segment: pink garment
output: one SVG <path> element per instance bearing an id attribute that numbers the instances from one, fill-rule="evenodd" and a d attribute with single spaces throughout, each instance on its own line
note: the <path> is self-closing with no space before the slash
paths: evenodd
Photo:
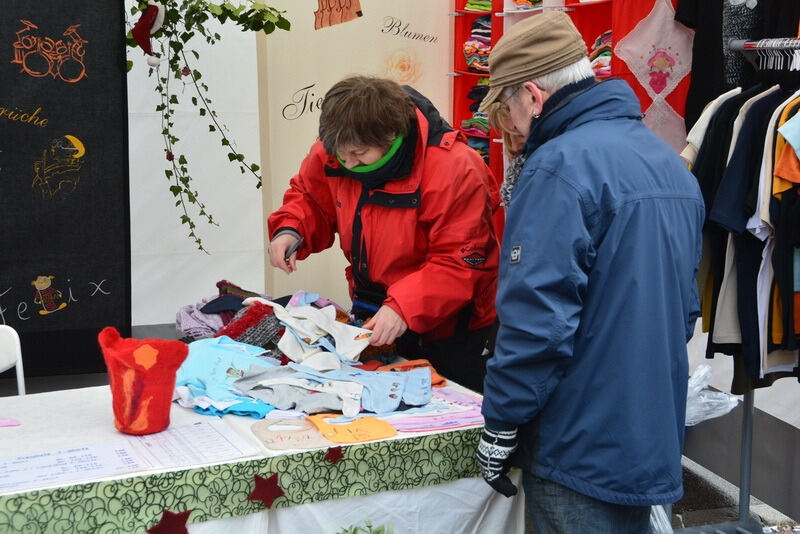
<path id="1" fill-rule="evenodd" d="M 200 339 L 213 337 L 223 326 L 223 318 L 218 314 L 205 314 L 199 311 L 206 303 L 218 297 L 215 296 L 203 298 L 200 302 L 194 305 L 189 305 L 181 307 L 176 315 L 176 328 L 186 336 L 190 336 L 195 339 Z"/>

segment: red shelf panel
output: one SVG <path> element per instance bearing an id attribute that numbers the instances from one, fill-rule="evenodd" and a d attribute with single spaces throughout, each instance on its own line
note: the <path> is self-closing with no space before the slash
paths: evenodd
<path id="1" fill-rule="evenodd" d="M 586 2 L 567 2 L 564 7 L 569 8 L 573 8 L 591 6 L 601 4 L 610 4 L 613 0 L 593 0 Z"/>

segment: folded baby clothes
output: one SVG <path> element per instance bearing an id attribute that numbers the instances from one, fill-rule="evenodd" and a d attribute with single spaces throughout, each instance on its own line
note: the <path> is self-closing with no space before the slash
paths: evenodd
<path id="1" fill-rule="evenodd" d="M 252 424 L 251 431 L 268 449 L 277 450 L 308 449 L 334 447 L 335 443 L 325 438 L 317 427 L 305 418 L 297 420 L 277 419 L 267 419 Z"/>
<path id="2" fill-rule="evenodd" d="M 430 370 L 432 387 L 444 387 L 447 383 L 446 379 L 437 373 L 431 363 L 425 359 L 416 359 L 414 360 L 402 361 L 379 367 L 374 370 L 389 372 L 404 372 L 420 368 L 427 368 Z"/>
<path id="3" fill-rule="evenodd" d="M 361 396 L 361 405 L 364 410 L 380 414 L 396 411 L 401 401 L 413 406 L 428 404 L 431 397 L 431 376 L 429 368 L 420 368 L 405 372 L 362 371 L 357 369 L 335 370 L 324 372 L 317 371 L 295 363 L 290 363 L 288 366 L 301 372 L 296 376 L 311 381 L 315 380 L 325 382 L 351 382 L 360 384 L 363 388 Z"/>
<path id="4" fill-rule="evenodd" d="M 280 409 L 293 409 L 307 413 L 337 410 L 351 418 L 361 410 L 361 398 L 363 387 L 357 382 L 322 381 L 317 377 L 301 373 L 289 366 L 282 366 L 268 369 L 251 368 L 233 385 L 240 391 L 268 402 Z"/>
<path id="5" fill-rule="evenodd" d="M 336 443 L 345 444 L 361 443 L 389 438 L 397 435 L 395 428 L 385 421 L 372 417 L 364 417 L 345 424 L 330 424 L 325 420 L 336 416 L 332 414 L 322 414 L 307 417 L 309 421 L 318 429 L 325 438 Z"/>
<path id="6" fill-rule="evenodd" d="M 248 415 L 261 416 L 273 408 L 260 401 L 256 401 L 243 395 L 233 387 L 234 381 L 243 376 L 245 371 L 253 367 L 269 368 L 270 364 L 256 357 L 264 352 L 263 348 L 237 342 L 225 336 L 200 340 L 190 343 L 188 356 L 176 373 L 176 386 L 185 386 L 190 394 L 188 398 L 207 397 L 215 401 L 232 402 L 237 403 L 220 410 L 213 406 L 205 408 L 195 405 L 194 409 L 200 413 L 236 413 L 238 404 L 247 411 Z"/>

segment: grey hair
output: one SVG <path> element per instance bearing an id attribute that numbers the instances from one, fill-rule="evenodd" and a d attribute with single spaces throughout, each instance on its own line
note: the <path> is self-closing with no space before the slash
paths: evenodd
<path id="1" fill-rule="evenodd" d="M 583 57 L 579 61 L 557 70 L 529 80 L 542 90 L 552 94 L 567 85 L 581 81 L 588 78 L 593 78 L 595 75 L 588 57 Z M 522 84 L 519 84 L 507 89 L 509 95 L 517 91 Z"/>

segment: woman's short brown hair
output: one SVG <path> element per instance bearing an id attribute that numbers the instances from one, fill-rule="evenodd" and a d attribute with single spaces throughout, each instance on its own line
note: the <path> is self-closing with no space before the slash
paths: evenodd
<path id="1" fill-rule="evenodd" d="M 319 137 L 327 153 L 334 154 L 338 148 L 346 145 L 390 147 L 397 135 L 407 135 L 415 118 L 415 107 L 411 98 L 400 85 L 390 80 L 375 77 L 353 76 L 338 82 L 330 88 L 323 100 L 319 124 Z"/>

